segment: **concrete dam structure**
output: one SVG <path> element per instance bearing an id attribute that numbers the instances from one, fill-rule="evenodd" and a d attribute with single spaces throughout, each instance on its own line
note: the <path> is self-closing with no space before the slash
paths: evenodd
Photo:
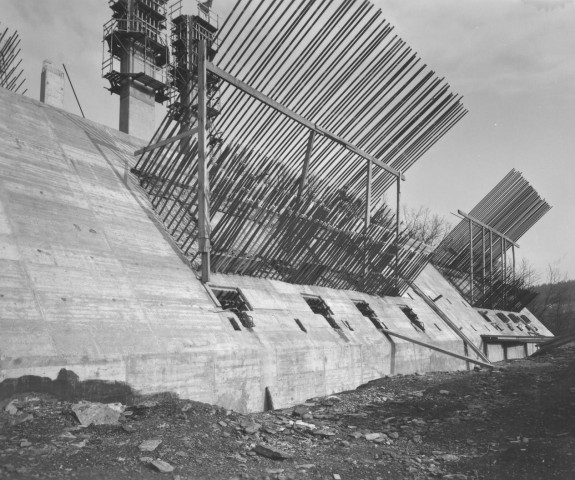
<path id="1" fill-rule="evenodd" d="M 40 102 L 18 95 L 20 74 L 0 72 L 0 128 L 0 399 L 22 391 L 44 391 L 64 397 L 130 402 L 147 395 L 169 393 L 246 413 L 290 406 L 310 398 L 348 390 L 386 375 L 492 367 L 491 362 L 529 355 L 552 334 L 524 307 L 533 294 L 515 274 L 515 248 L 520 237 L 551 208 L 516 170 L 511 172 L 470 213 L 460 212 L 461 221 L 434 251 L 401 222 L 401 191 L 406 172 L 467 113 L 460 97 L 397 36 L 378 8 L 368 2 L 274 2 L 264 9 L 239 0 L 221 24 L 208 2 L 196 4 L 197 14 L 184 14 L 181 0 L 110 0 L 111 18 L 104 26 L 102 75 L 111 93 L 119 96 L 119 132 L 63 111 L 64 74 L 47 61 L 43 67 Z M 167 106 L 163 123 L 154 128 L 155 103 Z M 393 205 L 383 198 L 393 191 Z"/>
<path id="2" fill-rule="evenodd" d="M 374 379 L 391 374 L 474 368 L 472 363 L 427 347 L 431 346 L 481 361 L 480 353 L 491 361 L 521 357 L 534 351 L 537 340 L 551 333 L 525 309 L 517 314 L 473 308 L 433 266 L 427 265 L 401 297 L 370 295 L 356 291 L 295 284 L 262 278 L 214 273 L 209 284 L 204 286 L 162 224 L 132 169 L 137 163 L 134 151 L 146 145 L 144 141 L 0 88 L 0 384 L 29 375 L 55 379 L 62 368 L 73 371 L 82 380 L 121 381 L 140 394 L 172 391 L 183 397 L 216 404 L 242 412 L 285 407 L 312 397 L 350 389 Z M 227 293 L 241 297 L 247 305 L 246 315 L 238 315 L 223 306 Z M 415 341 L 387 334 L 388 330 Z"/>

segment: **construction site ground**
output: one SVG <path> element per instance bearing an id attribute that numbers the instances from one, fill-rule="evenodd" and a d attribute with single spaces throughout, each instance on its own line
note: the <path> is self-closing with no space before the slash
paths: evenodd
<path id="1" fill-rule="evenodd" d="M 294 408 L 244 415 L 209 405 L 165 396 L 127 407 L 115 424 L 82 426 L 72 411 L 72 403 L 32 392 L 2 401 L 0 419 L 0 478 L 119 479 L 348 479 L 575 479 L 575 345 L 571 344 L 539 357 L 498 363 L 493 371 L 487 369 L 394 376 L 374 381 L 355 390 L 328 397 L 313 399 Z"/>

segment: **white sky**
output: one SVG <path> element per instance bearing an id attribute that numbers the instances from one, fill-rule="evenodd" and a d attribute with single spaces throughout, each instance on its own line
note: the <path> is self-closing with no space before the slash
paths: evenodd
<path id="1" fill-rule="evenodd" d="M 512 168 L 518 169 L 554 208 L 520 240 L 519 257 L 524 256 L 539 270 L 544 271 L 549 263 L 575 278 L 575 254 L 572 246 L 575 239 L 575 216 L 570 212 L 575 203 L 575 63 L 575 2 L 571 0 L 372 0 L 396 28 L 396 32 L 441 76 L 445 76 L 453 91 L 464 96 L 463 101 L 470 113 L 409 171 L 403 189 L 405 201 L 411 206 L 424 205 L 456 221 L 449 213 L 460 209 L 468 211 Z M 107 0 L 0 0 L 0 23 L 20 32 L 28 96 L 38 99 L 42 61 L 47 58 L 60 65 L 66 64 L 86 115 L 89 119 L 117 128 L 119 99 L 103 88 L 108 84 L 101 76 L 102 46 L 102 25 L 111 17 Z M 233 4 L 233 0 L 214 0 L 214 9 L 224 17 Z M 65 109 L 80 114 L 72 93 L 67 85 Z M 184 13 L 191 13 L 193 0 L 184 0 Z"/>

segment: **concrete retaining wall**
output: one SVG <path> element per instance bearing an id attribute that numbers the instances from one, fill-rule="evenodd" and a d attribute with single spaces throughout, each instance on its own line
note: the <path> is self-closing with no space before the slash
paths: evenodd
<path id="1" fill-rule="evenodd" d="M 215 275 L 212 284 L 240 288 L 253 307 L 254 328 L 236 331 L 229 322 L 230 312 L 222 312 L 173 245 L 128 169 L 136 162 L 131 153 L 142 145 L 141 141 L 26 98 L 0 90 L 0 328 L 0 381 L 27 375 L 56 378 L 61 367 L 75 372 L 81 379 L 120 380 L 139 393 L 174 392 L 184 397 L 214 403 L 243 412 L 264 409 L 264 393 L 267 386 L 277 409 L 309 398 L 350 389 L 382 375 L 470 368 L 465 362 L 399 339 L 388 338 L 355 308 L 353 300 L 366 300 L 389 329 L 461 354 L 465 353 L 464 343 L 414 291 L 402 298 L 379 298 L 355 292 L 296 285 L 246 277 Z M 480 333 L 486 329 L 485 322 L 432 267 L 427 267 L 417 282 L 431 296 L 444 295 L 437 303 L 480 346 Z M 331 308 L 341 329 L 333 329 L 322 316 L 312 313 L 301 293 L 321 296 Z M 425 326 L 425 333 L 415 328 L 397 305 L 411 306 Z M 308 332 L 295 323 L 297 317 Z"/>

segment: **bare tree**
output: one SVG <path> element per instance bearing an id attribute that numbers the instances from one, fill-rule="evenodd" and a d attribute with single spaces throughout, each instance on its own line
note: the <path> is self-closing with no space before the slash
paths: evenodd
<path id="1" fill-rule="evenodd" d="M 523 258 L 522 259 L 518 266 L 516 267 L 515 276 L 523 288 L 530 289 L 539 283 L 540 277 L 539 273 L 527 259 Z"/>
<path id="2" fill-rule="evenodd" d="M 553 333 L 558 334 L 564 333 L 575 329 L 575 315 L 573 303 L 573 292 L 575 289 L 575 281 L 569 281 L 566 273 L 562 272 L 558 266 L 549 263 L 547 268 L 545 282 L 535 288 L 540 293 L 528 307 Z"/>
<path id="3" fill-rule="evenodd" d="M 452 228 L 452 226 L 446 218 L 434 213 L 427 207 L 422 206 L 417 209 L 404 206 L 402 210 L 403 222 L 405 226 L 411 233 L 414 238 L 425 243 L 431 247 L 435 247 L 442 241 Z"/>

